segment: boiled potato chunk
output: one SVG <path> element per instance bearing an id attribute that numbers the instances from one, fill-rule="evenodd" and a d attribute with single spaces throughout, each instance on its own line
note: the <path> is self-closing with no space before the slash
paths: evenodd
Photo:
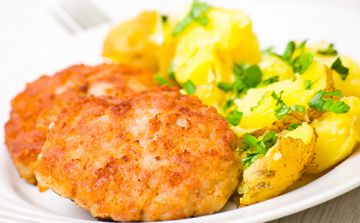
<path id="1" fill-rule="evenodd" d="M 272 77 L 276 76 L 281 80 L 291 79 L 295 78 L 295 75 L 291 66 L 279 57 L 272 55 L 264 55 L 261 60 L 259 64 L 263 74 L 263 79 L 265 80 Z"/>
<path id="2" fill-rule="evenodd" d="M 269 149 L 265 156 L 258 159 L 243 171 L 243 181 L 238 191 L 243 194 L 240 200 L 240 205 L 243 206 L 249 205 L 266 200 L 279 195 L 297 180 L 301 177 L 306 166 L 312 159 L 314 152 L 314 145 L 316 140 L 316 136 L 312 127 L 306 123 L 304 123 L 293 131 L 288 131 L 286 130 L 280 133 L 277 143 L 273 147 Z"/>
<path id="3" fill-rule="evenodd" d="M 163 29 L 161 15 L 155 11 L 145 11 L 135 18 L 122 23 L 112 29 L 105 40 L 103 50 L 103 56 L 110 59 L 114 62 L 130 64 L 135 66 L 147 68 L 151 71 L 156 72 L 159 68 L 157 51 L 159 53 L 159 46 L 163 43 L 164 39 Z"/>
<path id="4" fill-rule="evenodd" d="M 353 96 L 352 96 L 341 99 L 351 107 L 348 113 L 340 114 L 329 112 L 325 113 L 322 117 L 314 121 L 312 124 L 318 136 L 318 139 L 315 146 L 315 157 L 306 171 L 308 173 L 317 174 L 339 163 L 351 154 L 359 139 L 360 122 L 359 118 L 360 112 L 360 99 Z"/>
<path id="5" fill-rule="evenodd" d="M 209 29 L 216 45 L 217 52 L 223 61 L 232 61 L 238 63 L 258 63 L 261 57 L 259 43 L 257 38 L 253 32 L 252 27 L 252 22 L 249 16 L 241 11 L 237 10 L 230 10 L 218 8 L 214 8 L 208 12 L 209 24 L 207 29 Z"/>
<path id="6" fill-rule="evenodd" d="M 238 126 L 232 128 L 238 136 L 240 136 L 248 132 L 252 132 L 263 129 L 280 129 L 274 124 L 282 126 L 287 119 L 278 120 L 275 114 L 276 106 L 276 100 L 271 95 L 272 91 L 279 95 L 281 94 L 281 98 L 287 106 L 296 105 L 304 106 L 306 109 L 310 109 L 308 103 L 317 91 L 332 89 L 333 84 L 332 77 L 332 71 L 322 63 L 315 60 L 306 71 L 306 72 L 301 75 L 297 75 L 295 80 L 291 80 L 289 79 L 277 82 L 264 87 L 261 87 L 248 90 L 246 94 L 241 98 L 235 100 L 236 110 L 243 112 L 243 116 Z M 304 80 L 308 80 L 313 83 L 311 89 L 304 89 Z M 313 115 L 313 113 L 309 113 L 309 117 Z"/>

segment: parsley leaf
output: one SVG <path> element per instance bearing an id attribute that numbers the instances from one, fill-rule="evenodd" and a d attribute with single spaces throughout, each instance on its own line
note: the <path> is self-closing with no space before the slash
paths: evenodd
<path id="1" fill-rule="evenodd" d="M 247 153 L 245 157 L 241 160 L 245 168 L 249 166 L 257 160 L 260 156 L 260 154 L 256 153 Z"/>
<path id="2" fill-rule="evenodd" d="M 155 82 L 160 85 L 162 86 L 165 85 L 171 87 L 173 86 L 173 83 L 172 83 L 168 80 L 159 74 L 156 74 L 154 77 Z"/>
<path id="3" fill-rule="evenodd" d="M 306 52 L 302 52 L 298 57 L 294 59 L 293 64 L 293 69 L 295 73 L 303 74 L 309 67 L 313 61 L 314 58 L 312 54 Z"/>
<path id="4" fill-rule="evenodd" d="M 217 85 L 218 88 L 225 92 L 229 92 L 229 91 L 233 90 L 233 84 L 228 83 L 224 82 L 219 82 Z"/>
<path id="5" fill-rule="evenodd" d="M 291 131 L 295 130 L 296 129 L 300 126 L 301 126 L 301 124 L 293 123 L 295 124 L 291 124 L 288 126 L 288 130 Z"/>
<path id="6" fill-rule="evenodd" d="M 328 112 L 341 113 L 346 113 L 349 111 L 350 107 L 349 105 L 342 101 L 337 101 L 331 98 L 325 98 L 325 96 L 333 96 L 340 97 L 342 96 L 341 91 L 338 90 L 330 92 L 326 92 L 322 90 L 320 90 L 313 96 L 309 102 L 309 104 L 310 108 L 323 112 L 330 111 Z"/>
<path id="7" fill-rule="evenodd" d="M 206 14 L 211 7 L 210 5 L 206 3 L 200 2 L 198 0 L 194 0 L 191 7 L 190 12 L 186 15 L 184 19 L 182 20 L 177 24 L 175 26 L 172 33 L 173 36 L 176 36 L 182 32 L 194 21 L 198 23 L 203 26 L 206 26 L 208 23 L 208 19 L 206 16 Z"/>
<path id="8" fill-rule="evenodd" d="M 242 160 L 244 167 L 248 167 L 260 157 L 263 155 L 265 155 L 269 148 L 276 144 L 278 138 L 275 132 L 269 131 L 261 138 L 257 138 L 254 136 L 248 133 L 244 135 L 244 146 L 245 144 L 246 155 Z"/>
<path id="9" fill-rule="evenodd" d="M 161 15 L 161 17 L 162 23 L 166 23 L 168 19 L 168 16 L 166 15 Z"/>
<path id="10" fill-rule="evenodd" d="M 303 85 L 306 90 L 310 90 L 313 84 L 314 83 L 310 80 L 304 80 L 303 83 Z"/>
<path id="11" fill-rule="evenodd" d="M 344 66 L 343 65 L 341 60 L 339 56 L 332 64 L 331 67 L 331 69 L 336 71 L 340 76 L 342 80 L 346 80 L 347 77 L 349 73 L 349 68 L 348 68 Z"/>
<path id="12" fill-rule="evenodd" d="M 234 99 L 230 99 L 228 100 L 227 100 L 224 106 L 224 110 L 225 110 L 229 109 L 233 104 L 234 106 Z"/>
<path id="13" fill-rule="evenodd" d="M 231 125 L 236 126 L 239 124 L 243 115 L 243 113 L 236 110 L 233 110 L 229 112 L 225 117 L 226 119 Z"/>
<path id="14" fill-rule="evenodd" d="M 282 58 L 286 61 L 291 61 L 291 59 L 293 55 L 296 48 L 296 45 L 294 41 L 290 41 L 287 45 L 287 46 L 283 54 L 282 53 Z"/>
<path id="15" fill-rule="evenodd" d="M 189 80 L 187 81 L 182 84 L 182 88 L 186 91 L 186 93 L 190 95 L 194 94 L 196 90 L 196 86 L 194 84 L 191 80 Z"/>
<path id="16" fill-rule="evenodd" d="M 261 82 L 262 74 L 260 67 L 257 65 L 250 65 L 245 71 L 244 77 L 243 78 L 244 82 L 248 88 L 253 88 L 255 87 Z"/>
<path id="17" fill-rule="evenodd" d="M 317 52 L 318 54 L 325 55 L 334 56 L 338 54 L 337 50 L 334 48 L 334 44 L 332 43 L 330 44 L 329 44 L 327 49 L 322 50 L 318 50 Z"/>
<path id="18" fill-rule="evenodd" d="M 235 81 L 232 83 L 219 82 L 217 85 L 219 89 L 223 90 L 225 92 L 234 91 L 238 94 L 242 93 L 247 90 L 247 89 L 256 87 L 261 83 L 262 77 L 262 72 L 259 66 L 257 65 L 252 65 L 248 66 L 239 64 L 234 64 L 233 67 L 233 72 L 235 76 Z"/>
<path id="19" fill-rule="evenodd" d="M 286 116 L 290 111 L 299 112 L 305 113 L 305 107 L 301 105 L 295 105 L 287 106 L 281 98 L 282 91 L 279 96 L 277 95 L 274 90 L 271 95 L 276 101 L 277 99 L 276 105 L 278 106 L 275 110 L 275 115 L 279 120 Z"/>
<path id="20" fill-rule="evenodd" d="M 279 76 L 273 76 L 269 78 L 264 80 L 260 83 L 260 86 L 266 86 L 279 81 Z"/>

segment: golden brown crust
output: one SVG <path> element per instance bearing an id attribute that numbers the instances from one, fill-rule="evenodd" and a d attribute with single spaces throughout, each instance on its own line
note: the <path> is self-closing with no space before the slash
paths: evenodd
<path id="1" fill-rule="evenodd" d="M 45 140 L 49 125 L 54 122 L 58 113 L 64 108 L 80 97 L 94 94 L 99 95 L 110 95 L 120 97 L 131 95 L 135 92 L 143 91 L 149 86 L 153 86 L 152 78 L 150 74 L 142 70 L 138 70 L 124 65 L 118 65 L 102 64 L 97 66 L 92 66 L 78 65 L 72 66 L 52 76 L 42 76 L 37 80 L 27 85 L 25 90 L 16 96 L 12 101 L 12 109 L 9 121 L 5 124 L 6 138 L 6 143 L 14 163 L 22 177 L 26 179 L 29 183 L 36 183 L 33 173 L 29 167 L 36 160 Z"/>
<path id="2" fill-rule="evenodd" d="M 110 217 L 114 220 L 125 221 L 176 219 L 213 213 L 221 209 L 237 186 L 240 164 L 239 159 L 233 150 L 235 138 L 227 123 L 214 109 L 201 104 L 200 100 L 192 96 L 181 95 L 177 89 L 156 88 L 126 100 L 122 100 L 106 97 L 87 98 L 59 116 L 58 120 L 50 131 L 41 155 L 36 165 L 36 175 L 39 182 L 65 197 L 72 199 L 83 208 L 89 209 L 93 216 L 100 218 Z"/>

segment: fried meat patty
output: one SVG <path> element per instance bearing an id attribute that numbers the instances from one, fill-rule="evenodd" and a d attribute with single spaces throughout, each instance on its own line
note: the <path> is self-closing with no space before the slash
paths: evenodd
<path id="1" fill-rule="evenodd" d="M 235 137 L 224 118 L 220 116 L 214 108 L 203 105 L 198 98 L 181 94 L 177 89 L 155 88 L 125 100 L 121 100 L 108 97 L 92 97 L 79 102 L 72 108 L 62 113 L 51 130 L 35 167 L 36 176 L 39 184 L 50 188 L 62 196 L 70 198 L 80 206 L 89 210 L 93 216 L 103 219 L 109 218 L 119 221 L 142 221 L 177 219 L 213 213 L 221 209 L 237 186 L 240 166 L 239 158 L 234 150 Z"/>
<path id="2" fill-rule="evenodd" d="M 7 146 L 13 161 L 20 175 L 30 183 L 36 184 L 36 181 L 31 166 L 36 160 L 45 141 L 49 126 L 51 126 L 62 109 L 68 106 L 80 97 L 92 95 L 110 95 L 118 97 L 124 97 L 146 89 L 154 84 L 151 76 L 148 72 L 123 65 L 102 64 L 97 66 L 76 65 L 68 68 L 52 76 L 42 76 L 37 80 L 27 85 L 25 90 L 16 96 L 12 101 L 12 109 L 9 120 L 5 127 L 5 134 Z"/>

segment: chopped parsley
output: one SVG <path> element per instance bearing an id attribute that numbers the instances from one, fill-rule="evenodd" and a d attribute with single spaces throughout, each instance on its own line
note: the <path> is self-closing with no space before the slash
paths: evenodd
<path id="1" fill-rule="evenodd" d="M 303 85 L 306 90 L 310 90 L 312 86 L 312 85 L 315 83 L 310 80 L 304 80 L 303 83 Z"/>
<path id="2" fill-rule="evenodd" d="M 162 23 L 166 23 L 168 19 L 168 16 L 166 15 L 161 15 L 161 17 Z"/>
<path id="3" fill-rule="evenodd" d="M 288 130 L 291 131 L 295 130 L 296 129 L 300 126 L 301 126 L 301 124 L 293 123 L 295 124 L 291 124 L 288 126 Z"/>
<path id="4" fill-rule="evenodd" d="M 305 111 L 305 107 L 301 105 L 295 105 L 287 106 L 281 98 L 282 92 L 278 95 L 273 91 L 271 95 L 276 101 L 277 99 L 276 104 L 277 108 L 275 110 L 275 115 L 279 120 L 286 116 L 289 112 L 293 111 L 294 112 L 300 112 L 304 113 Z"/>
<path id="5" fill-rule="evenodd" d="M 219 82 L 217 86 L 218 86 L 218 88 L 225 92 L 228 92 L 233 90 L 233 84 L 228 83 L 224 82 Z"/>
<path id="6" fill-rule="evenodd" d="M 279 76 L 273 76 L 264 80 L 260 83 L 260 86 L 266 86 L 279 81 Z"/>
<path id="7" fill-rule="evenodd" d="M 310 108 L 322 112 L 327 112 L 342 113 L 346 113 L 349 111 L 350 107 L 349 105 L 342 101 L 338 101 L 328 96 L 342 97 L 342 94 L 340 90 L 336 90 L 331 92 L 326 92 L 322 90 L 320 90 L 312 97 L 309 103 Z"/>
<path id="8" fill-rule="evenodd" d="M 285 61 L 289 61 L 290 62 L 293 55 L 295 51 L 296 47 L 296 43 L 294 41 L 290 41 L 287 45 L 287 46 L 283 54 L 282 53 L 282 57 Z"/>
<path id="9" fill-rule="evenodd" d="M 233 72 L 235 76 L 235 81 L 232 83 L 219 82 L 217 86 L 219 86 L 217 87 L 225 92 L 234 91 L 239 94 L 242 93 L 248 89 L 257 87 L 261 82 L 262 80 L 262 72 L 259 66 L 258 65 L 254 65 L 246 66 L 247 65 L 234 64 L 233 68 Z"/>
<path id="10" fill-rule="evenodd" d="M 211 7 L 209 4 L 201 2 L 197 0 L 194 0 L 191 7 L 190 12 L 178 23 L 175 26 L 172 33 L 173 36 L 176 36 L 182 32 L 194 21 L 203 26 L 206 26 L 208 23 L 208 19 L 206 14 Z"/>
<path id="11" fill-rule="evenodd" d="M 313 61 L 314 58 L 312 54 L 305 52 L 303 52 L 296 58 L 294 60 L 292 64 L 293 64 L 293 69 L 295 73 L 303 74 L 309 67 Z"/>
<path id="12" fill-rule="evenodd" d="M 228 122 L 233 126 L 237 126 L 240 122 L 243 115 L 243 113 L 239 111 L 235 110 L 233 110 L 229 112 L 225 117 Z"/>
<path id="13" fill-rule="evenodd" d="M 302 41 L 299 46 L 299 49 L 305 49 L 306 45 L 308 40 L 306 39 Z"/>
<path id="14" fill-rule="evenodd" d="M 187 81 L 182 84 L 182 88 L 184 89 L 186 93 L 190 95 L 194 94 L 196 90 L 196 86 L 194 84 L 191 80 L 189 80 Z"/>
<path id="15" fill-rule="evenodd" d="M 344 66 L 343 65 L 341 60 L 339 56 L 332 64 L 331 67 L 331 69 L 337 72 L 340 76 L 342 80 L 346 80 L 347 77 L 349 73 L 349 68 L 348 68 Z"/>
<path id="16" fill-rule="evenodd" d="M 257 138 L 254 136 L 248 133 L 244 135 L 244 150 L 246 151 L 246 155 L 242 160 L 244 167 L 248 167 L 260 157 L 264 155 L 265 155 L 269 148 L 276 144 L 278 138 L 275 132 L 269 131 L 261 138 Z"/>
<path id="17" fill-rule="evenodd" d="M 168 74 L 170 79 L 175 80 L 175 78 L 174 65 L 173 60 L 170 64 Z"/>
<path id="18" fill-rule="evenodd" d="M 227 100 L 224 106 L 224 110 L 225 110 L 229 109 L 233 104 L 234 106 L 234 99 L 230 99 L 228 100 Z"/>
<path id="19" fill-rule="evenodd" d="M 323 55 L 332 56 L 336 56 L 338 53 L 336 49 L 335 48 L 333 43 L 332 43 L 330 44 L 329 44 L 327 49 L 322 50 L 318 50 L 317 53 Z"/>
<path id="20" fill-rule="evenodd" d="M 174 86 L 172 85 L 174 84 L 167 79 L 161 75 L 160 74 L 156 74 L 154 77 L 155 82 L 161 86 L 165 85 L 170 87 Z"/>

